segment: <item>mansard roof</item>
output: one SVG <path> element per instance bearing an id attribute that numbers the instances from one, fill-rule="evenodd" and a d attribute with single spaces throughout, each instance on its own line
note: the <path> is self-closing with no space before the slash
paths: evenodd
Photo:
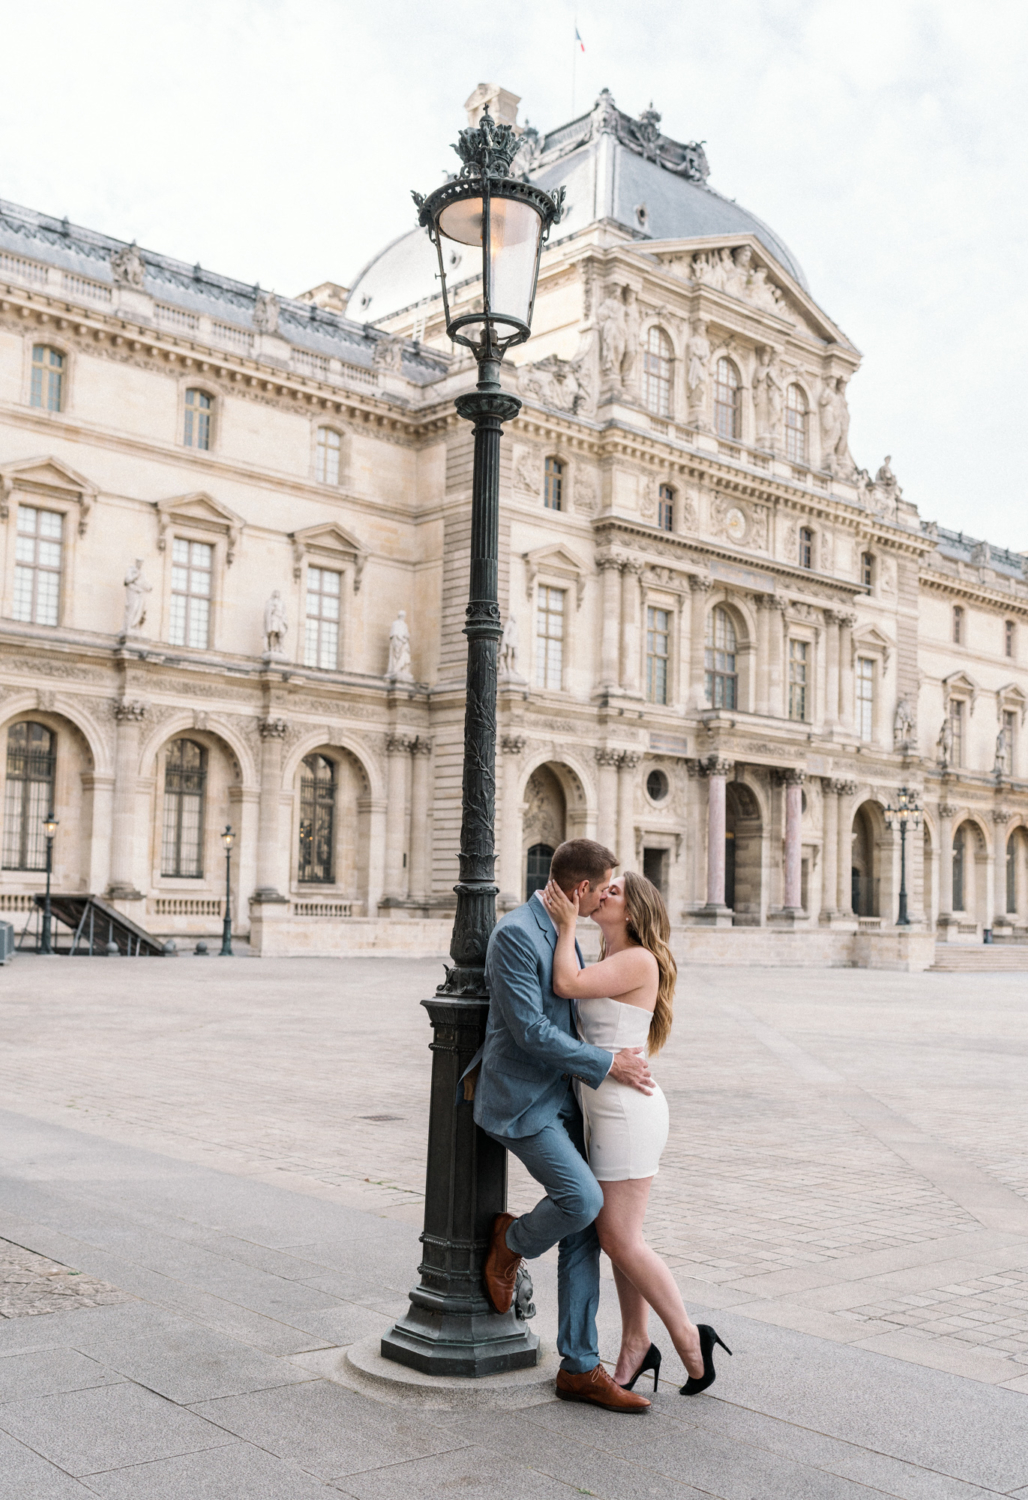
<path id="1" fill-rule="evenodd" d="M 0 199 L 0 276 L 45 288 L 54 284 L 47 272 L 54 268 L 58 289 L 99 304 L 112 302 L 115 286 L 127 284 L 155 299 L 157 321 L 173 322 L 176 313 L 183 317 L 183 326 L 203 315 L 211 317 L 222 331 L 222 341 L 244 343 L 258 333 L 275 332 L 293 348 L 316 359 L 338 358 L 351 367 L 376 368 L 381 362 L 379 346 L 387 336 L 313 303 L 271 294 L 254 285 L 151 251 Z M 416 385 L 430 384 L 444 374 L 449 362 L 436 351 L 424 350 L 408 341 L 402 347 L 399 373 Z"/>

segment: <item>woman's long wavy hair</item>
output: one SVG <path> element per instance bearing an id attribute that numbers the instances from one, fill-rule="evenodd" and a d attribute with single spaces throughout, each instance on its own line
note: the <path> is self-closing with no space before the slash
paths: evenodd
<path id="1" fill-rule="evenodd" d="M 633 871 L 625 871 L 623 878 L 629 937 L 653 953 L 658 962 L 659 978 L 657 998 L 648 1033 L 648 1051 L 651 1056 L 658 1052 L 668 1040 L 673 1020 L 673 1001 L 677 975 L 677 964 L 669 946 L 670 922 L 664 901 L 658 889 L 646 878 Z"/>

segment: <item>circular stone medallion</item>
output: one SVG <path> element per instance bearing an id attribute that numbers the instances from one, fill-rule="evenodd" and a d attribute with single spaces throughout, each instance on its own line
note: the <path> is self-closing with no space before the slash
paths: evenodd
<path id="1" fill-rule="evenodd" d="M 732 541 L 741 542 L 745 537 L 747 529 L 747 523 L 745 515 L 740 509 L 733 507 L 725 515 L 725 529 L 728 536 Z"/>

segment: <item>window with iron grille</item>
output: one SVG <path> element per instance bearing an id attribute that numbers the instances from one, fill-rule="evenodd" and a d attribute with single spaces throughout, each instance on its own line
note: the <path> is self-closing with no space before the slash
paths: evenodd
<path id="1" fill-rule="evenodd" d="M 1015 654 L 1016 632 L 1016 627 L 1014 621 L 1008 620 L 1004 622 L 1004 653 L 1007 658 L 1014 658 Z"/>
<path id="2" fill-rule="evenodd" d="M 303 758 L 301 778 L 299 857 L 298 881 L 302 883 L 334 883 L 334 822 L 336 791 L 336 769 L 334 763 L 323 755 L 316 754 Z"/>
<path id="3" fill-rule="evenodd" d="M 562 686 L 565 598 L 565 591 L 555 588 L 543 586 L 538 589 L 536 619 L 536 685 L 545 689 L 559 690 Z"/>
<path id="4" fill-rule="evenodd" d="M 1017 914 L 1017 860 L 1019 844 L 1019 836 L 1015 834 L 1009 838 L 1006 848 L 1006 910 L 1008 914 Z"/>
<path id="5" fill-rule="evenodd" d="M 789 641 L 789 719 L 799 721 L 806 721 L 808 714 L 808 672 L 809 642 L 794 639 Z"/>
<path id="6" fill-rule="evenodd" d="M 338 431 L 327 427 L 318 427 L 316 437 L 316 477 L 319 482 L 338 486 L 340 481 L 341 436 Z"/>
<path id="7" fill-rule="evenodd" d="M 306 666 L 334 671 L 338 664 L 341 576 L 338 572 L 308 566 L 307 580 L 304 661 Z"/>
<path id="8" fill-rule="evenodd" d="M 874 555 L 868 552 L 864 552 L 861 558 L 861 580 L 864 587 L 869 589 L 873 586 L 874 570 Z"/>
<path id="9" fill-rule="evenodd" d="M 188 389 L 185 394 L 184 437 L 184 445 L 198 449 L 207 450 L 211 447 L 211 420 L 213 403 L 211 397 L 204 391 L 197 389 Z"/>
<path id="10" fill-rule="evenodd" d="M 799 463 L 806 463 L 808 454 L 807 437 L 808 414 L 805 394 L 800 386 L 793 384 L 788 387 L 786 406 L 786 455 L 789 460 Z"/>
<path id="11" fill-rule="evenodd" d="M 15 571 L 12 615 L 14 619 L 44 625 L 57 625 L 59 616 L 63 518 L 61 514 L 19 504 L 15 548 Z"/>
<path id="12" fill-rule="evenodd" d="M 741 435 L 740 381 L 738 370 L 731 360 L 722 357 L 717 361 L 714 392 L 715 431 L 718 437 L 737 440 Z"/>
<path id="13" fill-rule="evenodd" d="M 737 638 L 734 624 L 727 610 L 717 605 L 707 616 L 705 648 L 705 694 L 707 703 L 716 708 L 734 709 L 737 705 L 737 671 L 736 662 Z"/>
<path id="14" fill-rule="evenodd" d="M 65 357 L 59 350 L 46 345 L 33 346 L 30 392 L 30 406 L 45 410 L 61 412 L 63 400 L 63 380 Z"/>
<path id="15" fill-rule="evenodd" d="M 856 679 L 858 732 L 862 740 L 869 741 L 873 739 L 874 700 L 874 659 L 858 657 Z"/>
<path id="16" fill-rule="evenodd" d="M 206 747 L 186 738 L 172 740 L 166 751 L 162 838 L 162 876 L 203 878 L 203 850 L 207 755 Z"/>
<path id="17" fill-rule="evenodd" d="M 544 485 L 544 507 L 557 511 L 562 510 L 563 488 L 565 466 L 559 459 L 553 456 L 548 456 L 545 462 Z"/>
<path id="18" fill-rule="evenodd" d="M 963 623 L 964 611 L 961 606 L 954 606 L 952 620 L 952 639 L 954 644 L 962 644 L 963 640 Z"/>
<path id="19" fill-rule="evenodd" d="M 644 403 L 650 412 L 659 417 L 671 416 L 672 373 L 673 348 L 667 335 L 659 327 L 651 327 L 648 334 L 643 363 L 644 387 Z"/>
<path id="20" fill-rule="evenodd" d="M 526 882 L 526 901 L 538 890 L 545 889 L 549 879 L 550 865 L 555 851 L 553 847 L 543 844 L 536 844 L 528 848 L 527 855 Z"/>
<path id="21" fill-rule="evenodd" d="M 659 487 L 657 524 L 659 529 L 668 532 L 674 532 L 674 503 L 675 497 L 673 488 L 669 485 L 664 484 Z"/>
<path id="22" fill-rule="evenodd" d="M 966 831 L 964 827 L 959 827 L 953 837 L 952 862 L 952 903 L 954 911 L 963 911 L 965 895 L 965 867 Z"/>
<path id="23" fill-rule="evenodd" d="M 213 546 L 176 537 L 173 543 L 172 591 L 170 635 L 171 644 L 206 649 L 209 643 L 210 603 L 213 561 Z"/>
<path id="24" fill-rule="evenodd" d="M 647 675 L 647 699 L 658 704 L 668 704 L 668 692 L 671 618 L 671 612 L 663 608 L 649 607 L 647 613 L 646 669 Z"/>
<path id="25" fill-rule="evenodd" d="M 810 528 L 802 527 L 799 532 L 799 555 L 798 560 L 801 567 L 809 569 L 813 567 L 813 533 Z"/>
<path id="26" fill-rule="evenodd" d="M 46 842 L 42 822 L 53 811 L 56 735 L 38 722 L 24 721 L 13 725 L 8 729 L 4 816 L 3 869 L 44 871 L 46 867 Z"/>

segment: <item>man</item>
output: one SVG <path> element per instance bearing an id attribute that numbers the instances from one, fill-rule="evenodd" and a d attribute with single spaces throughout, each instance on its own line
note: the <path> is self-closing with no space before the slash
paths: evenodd
<path id="1" fill-rule="evenodd" d="M 575 1078 L 594 1088 L 610 1073 L 619 1081 L 652 1093 L 652 1080 L 643 1049 L 625 1049 L 615 1054 L 578 1040 L 570 1001 L 555 996 L 551 979 L 557 931 L 538 893 L 499 922 L 491 935 L 486 958 L 486 976 L 491 1002 L 480 1068 L 474 1088 L 476 1124 L 519 1159 L 547 1193 L 534 1209 L 518 1218 L 506 1213 L 496 1217 L 484 1270 L 486 1293 L 498 1313 L 510 1309 L 520 1260 L 536 1258 L 558 1243 L 558 1346 L 562 1359 L 555 1390 L 560 1399 L 593 1403 L 614 1411 L 643 1412 L 651 1403 L 617 1385 L 599 1361 L 595 1318 L 599 1299 L 599 1244 L 594 1221 L 603 1204 L 603 1194 L 585 1159 L 582 1118 L 574 1089 Z M 601 906 L 618 860 L 610 850 L 592 840 L 578 839 L 562 843 L 553 856 L 550 874 L 571 899 L 578 895 L 580 912 L 587 916 Z"/>

